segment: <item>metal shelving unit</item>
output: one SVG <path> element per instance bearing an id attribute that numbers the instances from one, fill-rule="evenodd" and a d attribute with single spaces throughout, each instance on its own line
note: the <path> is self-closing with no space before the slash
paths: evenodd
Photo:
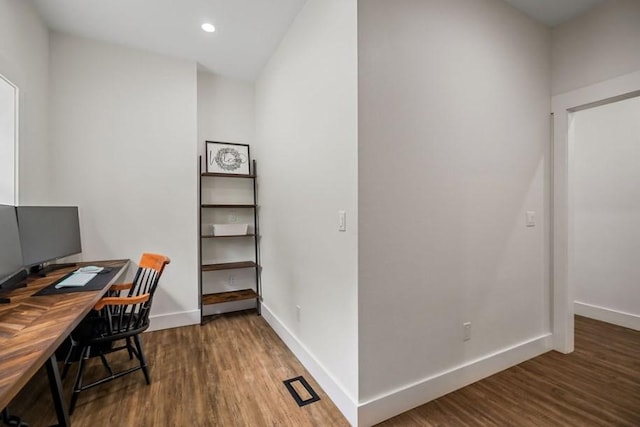
<path id="1" fill-rule="evenodd" d="M 198 221 L 199 227 L 198 234 L 199 281 L 200 297 L 201 323 L 209 316 L 204 316 L 204 307 L 217 304 L 247 300 L 255 298 L 257 314 L 261 315 L 260 299 L 261 292 L 260 279 L 259 250 L 259 238 L 256 173 L 256 161 L 252 160 L 250 173 L 245 175 L 218 173 L 210 173 L 202 172 L 202 155 L 198 162 L 199 177 L 198 200 L 199 207 Z M 251 209 L 253 213 L 253 232 L 245 234 L 217 236 L 204 234 L 202 221 L 203 211 L 215 209 Z M 219 204 L 203 203 L 202 192 L 204 186 L 214 185 L 206 181 L 214 181 L 218 178 L 247 179 L 252 181 L 253 197 L 253 204 Z M 243 260 L 235 262 L 215 263 L 204 263 L 203 258 L 203 251 L 202 247 L 204 241 L 214 241 L 208 244 L 224 245 L 227 239 L 237 239 L 240 238 L 253 239 L 254 260 Z M 255 269 L 255 290 L 251 288 L 245 288 L 231 291 L 208 293 L 203 293 L 203 282 L 207 273 L 211 272 L 238 269 Z"/>

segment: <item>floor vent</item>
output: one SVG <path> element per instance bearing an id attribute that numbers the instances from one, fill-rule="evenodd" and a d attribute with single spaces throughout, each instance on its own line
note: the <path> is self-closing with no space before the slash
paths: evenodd
<path id="1" fill-rule="evenodd" d="M 302 376 L 282 381 L 296 402 L 300 407 L 307 405 L 320 400 L 320 398 L 318 395 L 309 384 Z"/>

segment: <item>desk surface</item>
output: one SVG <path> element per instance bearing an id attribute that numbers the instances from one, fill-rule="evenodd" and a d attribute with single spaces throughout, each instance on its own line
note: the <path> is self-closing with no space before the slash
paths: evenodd
<path id="1" fill-rule="evenodd" d="M 106 292 L 110 285 L 119 281 L 128 266 L 129 260 L 114 260 L 78 264 L 78 266 L 87 265 L 97 265 L 120 269 L 111 282 L 101 290 L 31 297 L 31 295 L 79 267 L 64 268 L 50 273 L 45 277 L 30 277 L 27 281 L 27 287 L 17 289 L 8 294 L 11 298 L 11 304 L 0 304 L 0 410 L 8 405 L 12 399 L 47 360 L 96 303 Z"/>

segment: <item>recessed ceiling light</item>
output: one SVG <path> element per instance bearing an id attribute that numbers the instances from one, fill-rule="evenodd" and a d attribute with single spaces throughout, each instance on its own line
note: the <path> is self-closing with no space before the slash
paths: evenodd
<path id="1" fill-rule="evenodd" d="M 215 28 L 212 24 L 208 23 L 204 23 L 201 27 L 203 31 L 208 32 L 210 33 L 215 32 Z"/>

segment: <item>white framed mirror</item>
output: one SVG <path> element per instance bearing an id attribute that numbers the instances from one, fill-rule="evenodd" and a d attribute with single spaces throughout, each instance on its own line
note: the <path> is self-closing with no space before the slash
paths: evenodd
<path id="1" fill-rule="evenodd" d="M 0 74 L 0 204 L 11 205 L 16 205 L 18 201 L 17 192 L 17 167 L 18 163 L 17 159 L 18 129 L 18 102 L 19 98 L 18 91 L 18 87 Z"/>

